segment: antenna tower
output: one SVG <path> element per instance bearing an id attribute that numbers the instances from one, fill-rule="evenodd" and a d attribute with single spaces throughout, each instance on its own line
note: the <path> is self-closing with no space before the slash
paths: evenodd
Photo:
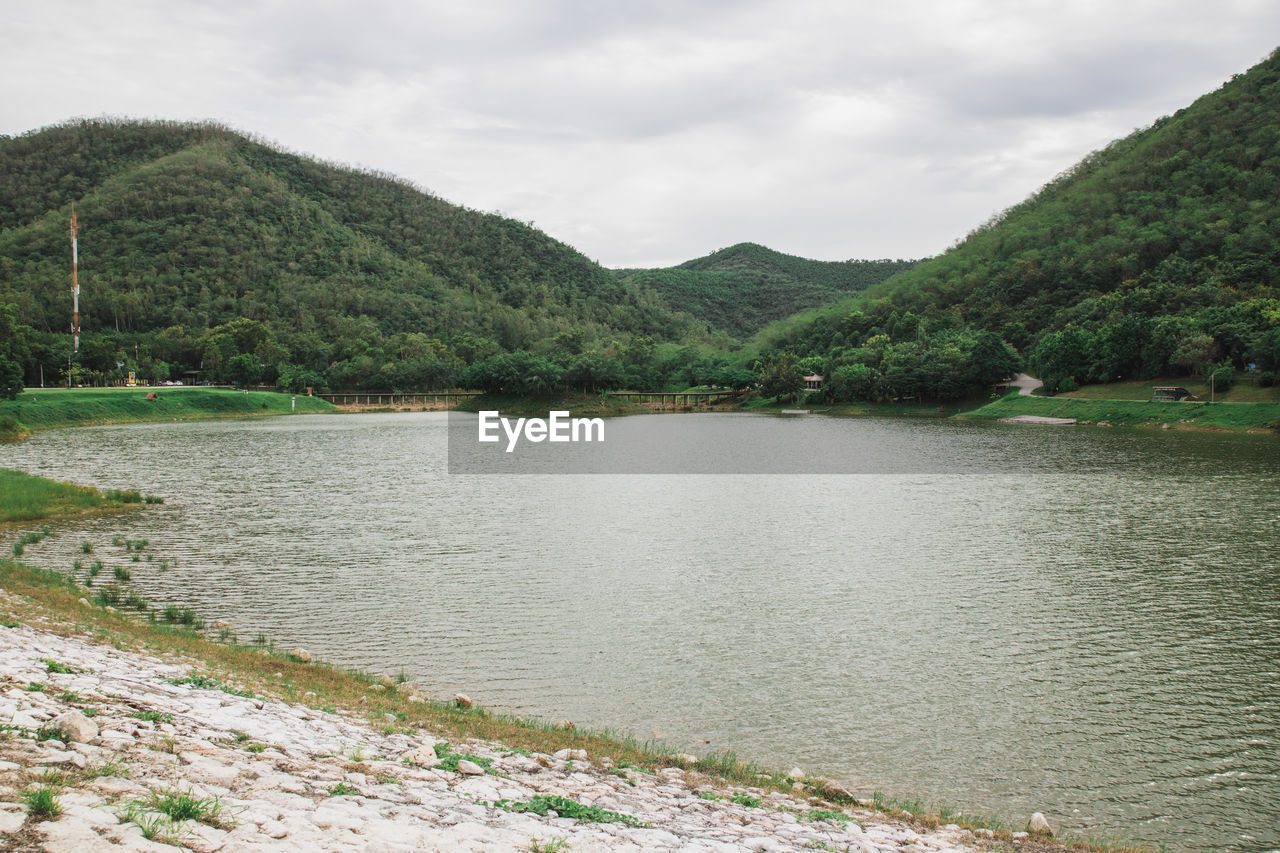
<path id="1" fill-rule="evenodd" d="M 73 352 L 78 353 L 80 326 L 78 300 L 80 290 L 78 281 L 77 219 L 73 203 L 71 217 L 70 230 L 73 264 L 72 274 L 71 291 L 73 302 L 73 314 L 71 326 L 73 337 Z"/>

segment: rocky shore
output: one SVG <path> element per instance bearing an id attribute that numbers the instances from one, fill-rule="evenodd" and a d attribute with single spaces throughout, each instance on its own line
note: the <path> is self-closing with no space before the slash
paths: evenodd
<path id="1" fill-rule="evenodd" d="M 695 772 L 670 767 L 652 774 L 574 749 L 545 754 L 512 750 L 493 742 L 446 743 L 424 729 L 405 727 L 391 714 L 372 720 L 342 709 L 319 709 L 235 691 L 200 673 L 198 661 L 119 650 L 15 621 L 0 630 L 0 848 L 64 851 L 191 849 L 197 851 L 271 850 L 520 850 L 859 851 L 963 851 L 982 848 L 986 840 L 952 824 L 924 830 L 864 809 L 840 809 L 813 798 L 727 785 Z"/>

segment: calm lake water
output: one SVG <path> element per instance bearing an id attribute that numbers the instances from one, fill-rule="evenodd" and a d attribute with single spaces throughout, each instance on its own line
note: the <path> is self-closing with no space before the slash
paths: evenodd
<path id="1" fill-rule="evenodd" d="M 125 564 L 153 603 L 178 602 L 234 624 L 242 641 L 263 633 L 332 661 L 415 678 L 437 696 L 464 691 L 489 708 L 623 731 L 689 751 L 731 749 L 744 757 L 1021 822 L 1037 809 L 1065 828 L 1187 849 L 1273 850 L 1280 845 L 1280 445 L 1275 437 L 866 419 L 701 414 L 610 419 L 608 440 L 641 439 L 651 447 L 696 446 L 723 455 L 725 471 L 746 455 L 838 460 L 853 446 L 877 473 L 856 475 L 449 475 L 442 414 L 378 414 L 91 428 L 40 433 L 23 445 L 0 447 L 0 465 L 107 487 L 138 487 L 167 500 L 138 514 L 54 524 L 55 536 L 29 550 L 30 561 L 69 568 L 82 538 L 110 565 Z M 116 533 L 152 541 L 158 562 L 131 563 L 109 540 Z"/>

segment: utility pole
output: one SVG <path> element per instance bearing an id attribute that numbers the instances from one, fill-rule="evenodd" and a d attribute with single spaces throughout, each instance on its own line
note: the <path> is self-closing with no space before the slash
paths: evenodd
<path id="1" fill-rule="evenodd" d="M 73 352 L 78 354 L 78 347 L 80 331 L 78 304 L 78 298 L 80 290 L 78 282 L 78 255 L 77 232 L 77 219 L 73 203 L 72 209 L 70 229 L 73 264 L 71 290 L 73 302 L 73 314 L 71 328 L 73 336 Z"/>
<path id="2" fill-rule="evenodd" d="M 71 330 L 73 337 L 73 351 L 68 355 L 67 388 L 73 387 L 73 359 L 78 352 L 78 348 L 80 328 L 78 306 L 79 287 L 78 282 L 78 264 L 77 219 L 73 202 L 71 215 L 70 230 L 73 266 L 72 271 L 71 291 L 73 303 L 73 313 L 71 325 Z"/>

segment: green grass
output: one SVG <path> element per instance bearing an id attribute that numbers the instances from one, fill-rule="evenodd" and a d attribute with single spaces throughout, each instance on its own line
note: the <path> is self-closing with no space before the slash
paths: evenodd
<path id="1" fill-rule="evenodd" d="M 23 521 L 73 513 L 116 508 L 143 501 L 136 491 L 111 490 L 105 493 L 95 488 L 57 481 L 0 467 L 0 521 Z M 15 542 L 15 557 L 22 554 Z"/>
<path id="2" fill-rule="evenodd" d="M 1211 392 L 1209 383 L 1200 379 L 1185 377 L 1163 377 L 1146 380 L 1125 381 L 1103 384 L 1086 385 L 1075 391 L 1058 394 L 1059 398 L 1151 401 L 1153 394 L 1153 389 L 1158 386 L 1183 387 L 1202 400 L 1209 400 Z M 1280 403 L 1280 385 L 1262 388 L 1253 380 L 1246 378 L 1238 381 L 1228 390 L 1214 389 L 1214 400 L 1220 402 Z"/>
<path id="3" fill-rule="evenodd" d="M 359 790 L 344 782 L 340 781 L 328 789 L 328 793 L 332 796 L 359 796 Z"/>
<path id="4" fill-rule="evenodd" d="M 1031 415 L 1075 419 L 1094 423 L 1105 421 L 1117 426 L 1135 426 L 1158 427 L 1167 422 L 1173 428 L 1194 428 L 1238 431 L 1270 429 L 1280 429 L 1280 403 L 1218 403 L 1196 402 L 1163 403 L 1109 399 L 1084 399 L 1062 396 L 1051 398 L 1011 394 L 979 408 L 956 416 L 961 419 L 992 420 L 1020 415 Z"/>
<path id="5" fill-rule="evenodd" d="M 22 798 L 32 816 L 39 820 L 53 819 L 60 815 L 63 810 L 56 791 L 52 786 L 42 785 L 22 792 Z"/>
<path id="6" fill-rule="evenodd" d="M 533 796 L 528 802 L 505 800 L 496 801 L 493 805 L 507 811 L 537 814 L 543 816 L 553 811 L 560 817 L 586 822 L 598 823 L 619 822 L 634 826 L 645 826 L 643 822 L 632 816 L 591 805 L 585 805 L 562 796 L 541 794 Z"/>
<path id="7" fill-rule="evenodd" d="M 230 389 L 194 387 L 147 389 L 114 388 L 104 389 L 27 389 L 14 400 L 0 402 L 0 420 L 9 417 L 29 431 L 86 425 L 291 414 L 291 395 L 268 392 L 243 392 Z M 316 397 L 296 396 L 297 413 L 338 412 L 337 408 Z M 146 400 L 147 393 L 156 393 L 156 400 Z"/>

